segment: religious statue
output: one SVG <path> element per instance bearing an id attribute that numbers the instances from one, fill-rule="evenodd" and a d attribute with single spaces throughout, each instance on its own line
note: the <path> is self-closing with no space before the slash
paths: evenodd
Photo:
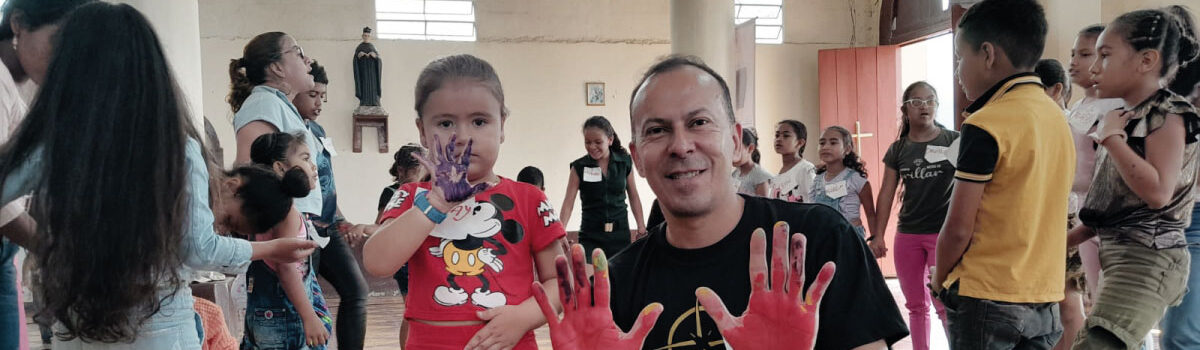
<path id="1" fill-rule="evenodd" d="M 372 29 L 364 26 L 362 34 L 362 42 L 357 46 L 353 63 L 355 94 L 361 103 L 355 109 L 353 115 L 353 152 L 357 153 L 361 152 L 362 144 L 362 128 L 377 128 L 378 135 L 377 139 L 379 153 L 388 153 L 388 113 L 380 106 L 381 86 L 381 60 L 379 54 L 374 45 L 370 42 Z"/>
<path id="2" fill-rule="evenodd" d="M 362 42 L 356 48 L 353 66 L 355 85 L 355 94 L 360 102 L 360 106 L 380 106 L 381 84 L 381 61 L 379 54 L 374 45 L 370 42 L 372 30 L 370 27 L 364 27 L 362 34 Z"/>

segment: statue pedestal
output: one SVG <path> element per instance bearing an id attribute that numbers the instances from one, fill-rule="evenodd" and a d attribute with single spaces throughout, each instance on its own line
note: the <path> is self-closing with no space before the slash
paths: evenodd
<path id="1" fill-rule="evenodd" d="M 376 128 L 378 135 L 378 151 L 381 153 L 388 153 L 388 113 L 379 106 L 360 106 L 355 109 L 353 116 L 353 153 L 362 153 L 362 136 L 363 128 Z"/>

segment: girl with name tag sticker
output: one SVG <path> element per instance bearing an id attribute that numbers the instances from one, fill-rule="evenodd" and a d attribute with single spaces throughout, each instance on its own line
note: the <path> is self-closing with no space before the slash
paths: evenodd
<path id="1" fill-rule="evenodd" d="M 900 107 L 902 122 L 898 139 L 891 144 L 883 157 L 884 171 L 881 188 L 878 198 L 877 222 L 880 232 L 873 232 L 869 244 L 876 258 L 885 258 L 889 252 L 884 235 L 898 194 L 900 209 L 897 215 L 897 226 L 892 254 L 901 288 L 905 298 L 914 350 L 928 350 L 930 346 L 930 310 L 931 304 L 944 325 L 947 314 L 939 300 L 932 298 L 927 286 L 930 280 L 929 268 L 935 265 L 935 257 L 938 234 L 945 220 L 953 186 L 958 133 L 939 124 L 935 118 L 939 104 L 937 93 L 933 86 L 922 80 L 911 84 L 904 91 Z"/>
<path id="2" fill-rule="evenodd" d="M 865 237 L 865 230 L 861 220 L 859 208 L 861 206 L 867 219 L 871 234 L 876 232 L 876 214 L 870 185 L 866 178 L 865 166 L 855 152 L 851 133 L 845 128 L 838 126 L 831 126 L 824 131 L 819 140 L 819 157 L 822 163 L 817 169 L 811 190 L 805 198 L 807 203 L 818 203 L 827 205 L 839 211 L 855 229 L 860 237 Z"/>
<path id="3" fill-rule="evenodd" d="M 640 199 L 634 178 L 632 158 L 623 147 L 612 125 L 604 116 L 593 116 L 586 120 L 582 129 L 587 154 L 570 163 L 571 171 L 560 217 L 565 227 L 570 220 L 578 193 L 582 210 L 578 241 L 589 252 L 596 248 L 602 249 L 608 256 L 612 256 L 646 233 Z M 631 208 L 637 225 L 631 226 L 628 218 Z"/>

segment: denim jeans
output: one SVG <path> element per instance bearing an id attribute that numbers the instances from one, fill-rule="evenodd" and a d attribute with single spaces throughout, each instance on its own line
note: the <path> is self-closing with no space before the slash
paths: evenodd
<path id="1" fill-rule="evenodd" d="M 975 350 L 1050 349 L 1056 344 L 1063 332 L 1060 319 L 1059 303 L 1039 303 L 1033 304 L 1001 302 L 958 295 L 958 284 L 956 283 L 944 291 L 939 296 L 947 313 L 951 349 Z"/>
<path id="2" fill-rule="evenodd" d="M 305 349 L 322 350 L 326 348 L 325 344 L 310 347 L 306 345 L 305 331 L 302 318 L 288 298 L 276 274 L 263 261 L 254 261 L 247 272 L 247 300 L 244 335 L 241 350 L 262 350 Z M 310 264 L 309 275 L 304 280 L 306 290 L 310 292 L 309 298 L 314 310 L 325 324 L 327 331 L 332 331 L 331 320 L 319 287 L 315 279 L 315 273 Z"/>
<path id="3" fill-rule="evenodd" d="M 1185 231 L 1186 238 L 1189 245 L 1188 249 L 1191 259 L 1191 266 L 1187 281 L 1187 292 L 1179 305 L 1168 308 L 1160 324 L 1162 332 L 1161 339 L 1162 350 L 1200 349 L 1200 291 L 1200 250 L 1200 214 L 1200 206 L 1194 206 L 1192 214 L 1191 224 Z"/>
<path id="4" fill-rule="evenodd" d="M 20 341 L 20 337 L 25 336 L 19 331 L 23 321 L 19 315 L 18 295 L 19 289 L 16 285 L 16 268 L 12 261 L 18 249 L 17 245 L 4 238 L 0 238 L 0 349 L 18 349 Z"/>

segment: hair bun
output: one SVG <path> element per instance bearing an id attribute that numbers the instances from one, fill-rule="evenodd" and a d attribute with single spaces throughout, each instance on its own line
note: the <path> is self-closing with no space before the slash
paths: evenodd
<path id="1" fill-rule="evenodd" d="M 294 167 L 284 173 L 282 180 L 281 186 L 284 193 L 291 197 L 296 198 L 306 197 L 312 189 L 310 179 L 307 173 L 299 167 Z"/>

